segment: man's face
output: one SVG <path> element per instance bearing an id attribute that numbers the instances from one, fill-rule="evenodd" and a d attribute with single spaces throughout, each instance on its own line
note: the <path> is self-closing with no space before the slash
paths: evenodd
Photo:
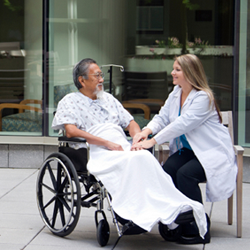
<path id="1" fill-rule="evenodd" d="M 102 83 L 103 83 L 104 80 L 100 75 L 102 72 L 98 65 L 96 64 L 90 64 L 89 69 L 88 75 L 88 79 L 83 79 L 84 85 L 84 89 L 83 87 L 84 94 L 93 99 L 96 99 L 97 97 L 98 92 L 102 91 L 103 87 Z"/>

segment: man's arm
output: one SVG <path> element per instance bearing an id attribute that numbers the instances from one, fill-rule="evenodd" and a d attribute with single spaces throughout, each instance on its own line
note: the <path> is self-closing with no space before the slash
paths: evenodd
<path id="1" fill-rule="evenodd" d="M 146 140 L 149 134 L 153 133 L 152 132 L 150 129 L 146 129 L 141 132 L 141 130 L 138 124 L 133 120 L 132 120 L 127 128 L 131 136 L 132 138 L 133 136 L 133 145 L 131 148 L 132 151 L 135 151 L 149 148 L 155 145 L 156 143 L 156 142 L 153 137 L 151 140 Z"/>
<path id="2" fill-rule="evenodd" d="M 123 151 L 123 149 L 120 145 L 107 140 L 105 140 L 99 137 L 97 137 L 85 131 L 78 129 L 75 125 L 71 124 L 65 124 L 64 126 L 66 131 L 66 135 L 68 138 L 75 137 L 81 137 L 87 140 L 88 143 L 91 144 L 102 146 L 103 146 L 109 149 L 110 150 Z"/>
<path id="3" fill-rule="evenodd" d="M 133 120 L 129 123 L 129 124 L 127 128 L 126 128 L 129 132 L 130 136 L 133 138 L 135 135 L 136 134 L 140 132 L 141 132 L 141 130 L 138 124 Z"/>

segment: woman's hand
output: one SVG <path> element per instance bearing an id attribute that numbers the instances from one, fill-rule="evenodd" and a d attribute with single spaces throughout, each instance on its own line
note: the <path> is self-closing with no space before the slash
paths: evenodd
<path id="1" fill-rule="evenodd" d="M 147 149 L 153 147 L 156 143 L 155 139 L 153 138 L 149 140 L 144 140 L 139 142 L 132 145 L 131 150 L 132 151 L 136 151 L 144 149 Z"/>
<path id="2" fill-rule="evenodd" d="M 147 139 L 147 138 L 151 131 L 148 131 L 148 129 L 147 129 L 143 130 L 144 131 L 138 133 L 134 135 L 133 140 L 133 145 L 137 143 L 146 139 Z"/>

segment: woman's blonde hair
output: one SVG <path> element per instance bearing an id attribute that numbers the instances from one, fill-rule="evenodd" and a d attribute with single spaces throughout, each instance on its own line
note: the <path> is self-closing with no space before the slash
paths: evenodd
<path id="1" fill-rule="evenodd" d="M 210 100 L 210 104 L 214 104 L 218 114 L 220 122 L 222 122 L 222 119 L 219 108 L 216 101 L 214 97 L 213 91 L 210 88 L 208 84 L 207 78 L 202 64 L 199 58 L 196 56 L 192 54 L 187 54 L 176 57 L 175 59 L 180 66 L 182 70 L 186 80 L 193 86 L 193 88 L 199 91 L 204 91 L 207 93 Z"/>

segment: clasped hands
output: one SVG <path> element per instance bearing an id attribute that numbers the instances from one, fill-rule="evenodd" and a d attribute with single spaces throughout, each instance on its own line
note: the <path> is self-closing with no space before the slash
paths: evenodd
<path id="1" fill-rule="evenodd" d="M 156 143 L 155 139 L 153 138 L 149 140 L 147 140 L 148 134 L 145 132 L 144 131 L 137 133 L 133 138 L 133 145 L 132 143 L 131 151 L 136 151 L 144 149 L 147 149 L 153 147 Z"/>
<path id="2" fill-rule="evenodd" d="M 136 151 L 146 149 L 153 147 L 156 143 L 155 139 L 153 138 L 149 140 L 147 140 L 148 136 L 148 134 L 145 130 L 134 135 L 133 140 L 133 142 L 130 150 L 132 151 Z M 105 145 L 108 149 L 114 151 L 112 150 L 119 151 L 123 151 L 123 149 L 121 145 L 114 143 L 110 141 L 107 141 L 107 145 Z"/>

